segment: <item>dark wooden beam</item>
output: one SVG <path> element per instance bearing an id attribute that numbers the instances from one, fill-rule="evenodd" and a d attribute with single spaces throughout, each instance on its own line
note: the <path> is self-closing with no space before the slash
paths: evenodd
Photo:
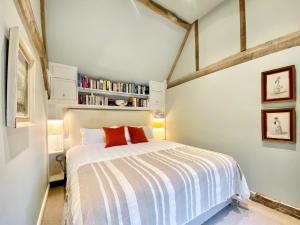
<path id="1" fill-rule="evenodd" d="M 246 17 L 245 4 L 245 0 L 239 0 L 240 16 L 240 50 L 241 52 L 246 50 L 247 49 L 247 45 L 246 28 Z"/>
<path id="2" fill-rule="evenodd" d="M 198 24 L 198 20 L 196 20 L 195 23 L 195 31 L 194 29 L 195 33 L 195 59 L 196 71 L 200 70 L 199 69 L 199 37 Z"/>
<path id="3" fill-rule="evenodd" d="M 190 29 L 187 30 L 183 40 L 180 46 L 176 56 L 173 64 L 169 73 L 167 77 L 167 82 L 169 82 L 172 76 L 178 61 L 183 50 L 186 42 L 188 38 L 192 28 L 192 27 L 191 25 Z"/>
<path id="4" fill-rule="evenodd" d="M 168 88 L 171 88 L 187 82 L 209 74 L 231 67 L 245 62 L 253 60 L 257 58 L 265 56 L 279 51 L 298 46 L 300 45 L 300 31 L 299 31 L 281 37 L 246 50 L 242 52 L 233 55 L 222 60 L 218 62 L 208 66 L 196 72 L 187 75 L 174 81 L 168 82 Z"/>
<path id="5" fill-rule="evenodd" d="M 20 16 L 27 32 L 33 43 L 35 49 L 40 58 L 41 68 L 42 66 L 43 77 L 45 89 L 46 89 L 48 94 L 48 98 L 50 98 L 50 85 L 49 85 L 47 73 L 48 63 L 43 42 L 38 30 L 34 15 L 32 9 L 31 5 L 30 0 L 15 0 L 15 4 L 18 10 Z"/>
<path id="6" fill-rule="evenodd" d="M 260 194 L 255 192 L 251 192 L 250 200 L 257 202 L 266 206 L 273 209 L 283 213 L 294 217 L 300 220 L 300 209 L 293 207 L 269 198 L 264 196 Z"/>
<path id="7" fill-rule="evenodd" d="M 141 3 L 151 10 L 160 15 L 166 18 L 172 22 L 178 25 L 187 30 L 190 29 L 191 25 L 192 24 L 190 24 L 177 16 L 177 15 L 165 8 L 151 0 L 136 0 Z"/>
<path id="8" fill-rule="evenodd" d="M 41 21 L 42 35 L 44 48 L 45 50 L 45 55 L 47 59 L 48 62 L 48 56 L 47 45 L 46 32 L 45 15 L 45 0 L 40 0 L 40 5 Z"/>

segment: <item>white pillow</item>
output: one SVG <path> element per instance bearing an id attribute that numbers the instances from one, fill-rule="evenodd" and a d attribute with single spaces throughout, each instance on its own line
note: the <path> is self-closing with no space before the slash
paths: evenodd
<path id="1" fill-rule="evenodd" d="M 82 145 L 92 144 L 99 143 L 104 143 L 105 141 L 105 136 L 103 130 L 104 129 L 95 129 L 81 128 L 80 130 L 82 138 Z"/>
<path id="2" fill-rule="evenodd" d="M 143 129 L 145 134 L 148 140 L 149 139 L 153 139 L 154 138 L 153 131 L 152 127 L 148 126 L 143 126 Z"/>

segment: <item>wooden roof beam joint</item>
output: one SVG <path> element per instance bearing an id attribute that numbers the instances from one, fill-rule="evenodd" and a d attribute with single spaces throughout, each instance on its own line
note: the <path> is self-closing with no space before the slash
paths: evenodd
<path id="1" fill-rule="evenodd" d="M 187 30 L 189 30 L 192 25 L 192 24 L 189 23 L 177 16 L 176 14 L 160 5 L 151 0 L 137 0 L 137 2 L 139 2 L 154 12 L 164 17 L 170 21 L 183 28 Z"/>

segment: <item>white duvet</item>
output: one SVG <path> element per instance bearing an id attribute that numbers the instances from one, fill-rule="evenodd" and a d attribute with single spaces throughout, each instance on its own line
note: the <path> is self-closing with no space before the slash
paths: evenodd
<path id="1" fill-rule="evenodd" d="M 178 143 L 162 140 L 153 139 L 146 143 L 132 144 L 128 142 L 128 145 L 118 146 L 108 148 L 104 148 L 104 143 L 83 145 L 73 147 L 67 151 L 66 155 L 67 173 L 67 179 L 68 183 L 67 188 L 67 194 L 72 194 L 72 204 L 68 206 L 68 210 L 70 210 L 72 215 L 74 224 L 81 224 L 81 210 L 79 189 L 78 182 L 77 172 L 78 168 L 86 164 L 94 162 L 105 161 L 132 155 L 136 155 L 151 152 L 167 149 L 183 146 L 183 145 Z"/>
<path id="2" fill-rule="evenodd" d="M 82 215 L 80 199 L 79 182 L 78 184 L 77 170 L 83 165 L 95 162 L 104 161 L 115 159 L 127 156 L 138 155 L 157 151 L 170 149 L 172 148 L 183 147 L 184 145 L 178 143 L 162 140 L 151 140 L 150 142 L 137 144 L 130 144 L 122 146 L 118 146 L 109 148 L 104 148 L 104 143 L 85 145 L 77 146 L 72 148 L 68 151 L 66 155 L 67 159 L 67 178 L 68 182 L 67 189 L 67 193 L 72 201 L 68 203 L 68 213 L 72 215 L 72 225 L 78 224 L 82 224 Z M 242 178 L 241 184 L 242 186 L 242 193 L 246 194 L 241 197 L 247 198 L 249 193 L 248 186 L 243 176 Z"/>
<path id="3" fill-rule="evenodd" d="M 81 166 L 85 164 L 93 162 L 104 161 L 118 158 L 126 156 L 142 154 L 150 152 L 179 147 L 184 145 L 178 143 L 162 140 L 157 140 L 153 139 L 146 143 L 130 144 L 121 146 L 117 146 L 108 148 L 104 148 L 104 143 L 83 145 L 73 147 L 66 153 L 67 163 L 67 176 L 69 177 Z"/>

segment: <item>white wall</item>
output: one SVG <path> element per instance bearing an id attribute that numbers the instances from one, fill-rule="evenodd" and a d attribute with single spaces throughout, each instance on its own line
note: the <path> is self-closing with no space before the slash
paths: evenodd
<path id="1" fill-rule="evenodd" d="M 166 79 L 181 41 L 184 35 L 184 29 L 152 11 L 136 1 L 138 11 L 136 11 L 130 0 L 90 0 L 88 4 L 84 1 L 78 0 L 52 0 L 46 2 L 46 22 L 48 49 L 49 57 L 50 61 L 77 66 L 81 72 L 89 74 L 98 77 L 116 80 L 143 82 L 150 80 L 161 81 Z"/>
<path id="2" fill-rule="evenodd" d="M 39 33 L 42 34 L 41 18 L 40 7 L 40 0 L 30 0 L 31 5 L 35 19 Z"/>
<path id="3" fill-rule="evenodd" d="M 248 47 L 252 47 L 279 37 L 286 34 L 300 30 L 300 23 L 298 22 L 300 18 L 299 10 L 300 6 L 300 0 L 284 0 L 286 1 L 278 0 L 246 0 L 246 10 L 247 32 L 247 41 Z"/>
<path id="4" fill-rule="evenodd" d="M 240 51 L 239 26 L 239 0 L 227 0 L 222 3 L 212 11 L 203 17 L 199 19 L 199 66 L 202 68 Z M 188 39 L 183 51 L 177 64 L 171 80 L 175 80 L 180 77 L 195 71 L 195 67 L 191 67 L 192 62 L 195 66 L 195 37 L 194 32 L 191 32 L 189 39 Z"/>
<path id="5" fill-rule="evenodd" d="M 195 71 L 196 62 L 195 59 L 195 26 L 193 26 L 188 38 L 186 42 L 182 52 L 179 60 L 176 65 L 174 72 L 173 70 L 172 78 L 171 80 L 179 78 L 182 74 L 185 74 L 190 73 Z M 176 56 L 172 57 L 175 59 Z"/>
<path id="6" fill-rule="evenodd" d="M 207 15 L 199 19 L 199 62 L 200 68 L 202 68 L 223 59 L 240 51 L 240 39 L 239 4 L 239 0 L 226 0 Z M 247 47 L 250 48 L 292 32 L 300 30 L 300 23 L 298 23 L 300 16 L 298 10 L 300 7 L 300 0 L 288 0 L 284 1 L 278 0 L 246 0 L 246 18 L 247 40 Z M 171 80 L 175 80 L 196 70 L 191 70 L 190 63 L 195 61 L 195 49 L 190 47 L 195 42 L 193 33 L 188 40 L 184 52 L 181 56 L 179 61 L 176 67 Z"/>
<path id="7" fill-rule="evenodd" d="M 173 140 L 225 153 L 234 156 L 241 165 L 247 177 L 251 190 L 259 192 L 274 199 L 279 200 L 300 208 L 300 197 L 299 193 L 300 185 L 300 148 L 299 144 L 293 145 L 274 143 L 266 143 L 261 141 L 261 132 L 260 111 L 264 107 L 261 103 L 260 96 L 261 92 L 260 75 L 262 71 L 295 64 L 299 74 L 300 68 L 300 47 L 290 49 L 229 68 L 189 82 L 167 90 L 167 138 Z M 300 29 L 300 15 L 298 11 L 300 2 L 293 0 L 281 1 L 259 0 L 247 0 L 246 4 L 248 45 L 253 46 Z M 211 63 L 216 60 L 239 49 L 239 34 L 230 27 L 236 19 L 237 0 L 230 0 L 206 16 L 203 22 L 207 21 L 207 29 L 217 31 L 218 26 L 220 30 L 220 36 L 216 38 L 217 32 L 208 32 L 207 38 L 215 41 L 219 40 L 216 48 L 209 44 L 204 53 L 200 53 L 200 60 Z M 296 103 L 268 105 L 269 107 L 296 106 L 296 111 L 300 111 L 300 101 Z M 223 24 L 227 29 L 228 35 L 218 25 Z M 228 6 L 233 4 L 236 10 L 230 12 Z M 300 135 L 298 128 L 298 144 Z M 235 29 L 239 29 L 238 22 Z M 299 81 L 297 87 L 299 94 Z M 230 41 L 229 35 L 233 35 Z M 201 36 L 199 40 L 201 47 Z"/>
<path id="8" fill-rule="evenodd" d="M 36 224 L 47 185 L 47 170 L 46 135 L 46 102 L 41 70 L 39 63 L 39 58 L 35 54 L 36 62 L 36 73 L 34 79 L 34 95 L 33 99 L 35 107 L 33 109 L 33 126 L 25 128 L 12 129 L 5 127 L 5 96 L 6 56 L 7 44 L 6 39 L 9 33 L 9 27 L 14 26 L 19 26 L 23 35 L 28 43 L 30 43 L 16 9 L 14 1 L 0 0 L 0 72 L 1 76 L 0 81 L 0 187 L 0 224 L 6 225 L 10 224 L 23 225 L 31 225 Z"/>
<path id="9" fill-rule="evenodd" d="M 299 174 L 300 168 L 300 120 L 297 118 L 297 144 L 266 143 L 261 141 L 261 109 L 268 106 L 261 105 L 261 72 L 280 67 L 295 64 L 299 74 L 300 68 L 300 46 L 245 63 L 192 81 L 167 90 L 167 139 L 228 154 L 234 157 L 240 164 L 245 173 L 250 189 L 299 208 L 300 204 L 300 178 Z M 269 107 L 296 106 L 297 116 L 300 117 L 300 103 L 298 99 L 297 103 L 268 105 Z M 297 94 L 299 98 L 300 88 L 298 79 Z"/>
<path id="10" fill-rule="evenodd" d="M 239 26 L 239 0 L 229 0 L 224 2 L 211 12 L 204 17 L 199 19 L 199 60 L 200 68 L 209 65 L 222 59 L 228 56 L 236 53 L 240 51 Z"/>

